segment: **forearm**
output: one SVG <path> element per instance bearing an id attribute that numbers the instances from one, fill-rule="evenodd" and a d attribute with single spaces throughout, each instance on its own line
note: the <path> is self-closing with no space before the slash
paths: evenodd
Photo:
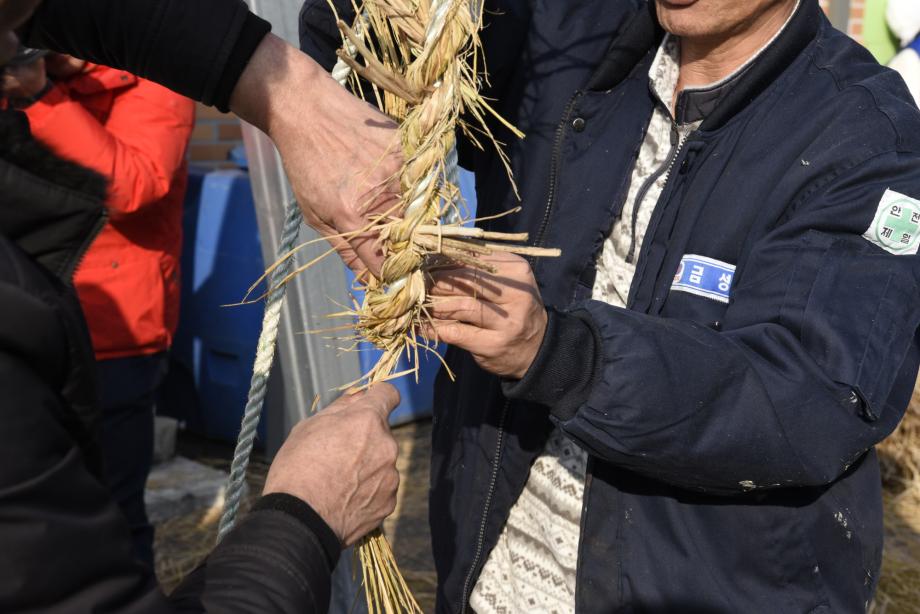
<path id="1" fill-rule="evenodd" d="M 194 2 L 173 2 L 166 0 L 139 0 L 128 2 L 121 0 L 45 0 L 22 31 L 24 42 L 30 46 L 47 48 L 67 53 L 105 65 L 123 69 L 161 84 L 188 97 L 226 110 L 232 90 L 260 41 L 270 29 L 270 24 L 249 12 L 243 0 L 198 0 Z"/>
<path id="2" fill-rule="evenodd" d="M 230 99 L 230 109 L 243 120 L 272 136 L 284 130 L 283 122 L 292 120 L 309 110 L 313 99 L 321 95 L 320 89 L 324 82 L 331 79 L 318 64 L 278 37 L 270 34 L 262 40 L 239 79 Z"/>
<path id="3" fill-rule="evenodd" d="M 340 555 L 340 545 L 334 533 L 308 505 L 290 495 L 270 495 L 261 499 L 254 508 L 214 550 L 203 565 L 189 575 L 170 597 L 173 607 L 182 612 L 219 612 L 224 613 L 270 611 L 282 614 L 319 614 L 328 611 L 331 573 Z"/>
<path id="4" fill-rule="evenodd" d="M 900 413 L 891 407 L 878 422 L 867 420 L 858 402 L 851 402 L 850 388 L 832 381 L 789 332 L 773 324 L 725 334 L 694 323 L 651 317 L 593 302 L 577 318 L 569 315 L 563 336 L 572 337 L 580 326 L 584 330 L 581 350 L 564 361 L 538 356 L 535 367 L 521 382 L 505 385 L 508 395 L 547 405 L 556 424 L 593 455 L 617 465 L 689 489 L 726 493 L 740 492 L 752 488 L 821 485 L 832 482 L 897 423 Z M 901 396 L 910 395 L 910 377 L 901 377 L 890 403 L 896 407 Z M 586 386 L 577 386 L 577 373 L 588 371 Z M 916 363 L 916 355 L 909 356 L 905 373 Z M 550 365 L 555 363 L 561 374 L 552 372 Z"/>
<path id="5" fill-rule="evenodd" d="M 230 109 L 242 119 L 263 131 L 280 147 L 287 145 L 313 155 L 319 155 L 331 145 L 330 141 L 344 132 L 348 122 L 343 118 L 356 104 L 354 96 L 334 81 L 330 75 L 312 59 L 274 35 L 268 34 L 260 44 L 241 76 L 230 100 Z M 309 125 L 305 125 L 304 118 L 310 118 Z M 336 130 L 340 123 L 343 130 Z"/>

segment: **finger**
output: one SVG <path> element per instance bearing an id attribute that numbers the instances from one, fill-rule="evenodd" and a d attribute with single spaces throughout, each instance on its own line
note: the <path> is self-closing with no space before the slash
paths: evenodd
<path id="1" fill-rule="evenodd" d="M 476 342 L 483 330 L 465 323 L 453 321 L 434 320 L 422 326 L 422 333 L 428 338 L 449 344 L 467 350 L 474 350 L 476 347 Z"/>
<path id="2" fill-rule="evenodd" d="M 459 295 L 476 296 L 495 303 L 507 302 L 509 300 L 515 300 L 515 295 L 521 292 L 533 294 L 535 284 L 529 264 L 526 260 L 514 254 L 496 253 L 483 257 L 483 261 L 495 267 L 496 273 L 491 273 L 467 267 L 448 269 L 435 272 L 431 274 L 432 283 L 430 293 L 436 296 L 440 295 L 445 296 Z"/>
<path id="3" fill-rule="evenodd" d="M 384 258 L 381 248 L 376 236 L 369 234 L 362 234 L 350 240 L 351 247 L 357 258 L 356 264 L 357 268 L 369 270 L 375 276 L 379 275 Z M 355 270 L 354 266 L 351 270 Z"/>
<path id="4" fill-rule="evenodd" d="M 508 312 L 496 304 L 470 297 L 435 297 L 431 304 L 429 311 L 434 318 L 446 321 L 452 320 L 466 323 L 479 328 L 493 329 L 501 326 L 504 319 L 508 316 Z"/>
<path id="5" fill-rule="evenodd" d="M 501 285 L 487 273 L 476 269 L 463 268 L 459 269 L 444 270 L 435 272 L 430 275 L 431 282 L 429 290 L 429 295 L 446 297 L 455 296 L 465 296 L 481 298 L 494 302 L 501 296 L 502 290 Z"/>
<path id="6" fill-rule="evenodd" d="M 377 168 L 373 169 L 378 177 L 387 168 L 394 169 L 393 174 L 385 179 L 383 183 L 375 186 L 370 186 L 356 212 L 355 220 L 350 223 L 357 229 L 364 227 L 376 216 L 391 216 L 397 214 L 400 206 L 400 186 L 396 172 L 400 167 L 399 158 L 391 156 Z M 383 261 L 383 253 L 379 244 L 376 233 L 370 233 L 348 239 L 355 251 L 368 270 L 377 275 L 380 271 Z"/>
<path id="7" fill-rule="evenodd" d="M 387 420 L 389 416 L 396 408 L 400 402 L 400 395 L 397 389 L 389 383 L 380 383 L 372 386 L 362 395 L 368 406 L 376 410 L 383 420 Z"/>

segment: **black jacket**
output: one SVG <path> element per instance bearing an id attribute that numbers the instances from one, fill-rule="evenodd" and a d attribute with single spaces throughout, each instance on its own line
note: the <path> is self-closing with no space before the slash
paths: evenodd
<path id="1" fill-rule="evenodd" d="M 625 200 L 627 184 L 654 105 L 647 72 L 663 33 L 645 3 L 601 0 L 537 1 L 487 2 L 489 24 L 482 34 L 493 97 L 503 114 L 528 136 L 520 142 L 499 127 L 521 192 L 523 212 L 490 223 L 497 230 L 529 232 L 534 243 L 562 248 L 562 258 L 535 261 L 535 273 L 551 317 L 543 345 L 529 373 L 520 382 L 504 382 L 481 371 L 467 353 L 450 349 L 447 358 L 457 383 L 441 376 L 436 389 L 430 518 L 439 585 L 438 612 L 460 612 L 551 429 L 556 426 L 590 453 L 579 548 L 576 600 L 577 612 L 862 612 L 878 581 L 882 542 L 882 506 L 875 444 L 895 428 L 908 402 L 920 362 L 920 257 L 911 254 L 920 235 L 902 213 L 920 214 L 920 116 L 899 76 L 877 64 L 865 50 L 830 26 L 814 0 L 804 0 L 786 30 L 736 82 L 679 150 L 640 251 L 627 310 L 590 300 L 598 253 Z M 476 172 L 479 216 L 490 216 L 518 204 L 500 162 L 491 152 L 469 151 L 462 157 Z M 725 289 L 707 285 L 713 261 L 734 272 Z M 874 243 L 896 250 L 885 226 L 908 234 L 905 253 L 897 256 Z M 896 212 L 881 206 L 887 189 L 909 196 Z M 321 42 L 311 22 L 303 46 L 313 49 Z M 688 278 L 698 265 L 703 283 Z"/>
<path id="2" fill-rule="evenodd" d="M 328 609 L 330 574 L 341 549 L 336 536 L 307 504 L 286 494 L 265 497 L 168 599 L 160 591 L 152 572 L 133 560 L 128 527 L 99 478 L 104 470 L 95 442 L 96 401 L 93 352 L 79 305 L 70 283 L 75 267 L 104 222 L 105 180 L 89 171 L 56 158 L 32 140 L 24 114 L 3 111 L 0 115 L 0 396 L 0 609 L 2 613 L 166 612 L 324 612 Z M 196 97 L 223 106 L 246 61 L 231 62 L 250 29 L 249 55 L 268 27 L 244 10 L 242 2 L 91 2 L 87 0 L 49 0 L 25 30 L 30 44 L 42 44 L 145 74 Z M 198 52 L 213 64 L 182 60 L 181 49 Z"/>

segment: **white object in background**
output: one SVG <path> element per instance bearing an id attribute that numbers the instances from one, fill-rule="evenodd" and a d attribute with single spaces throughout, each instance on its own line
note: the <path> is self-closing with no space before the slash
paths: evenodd
<path id="1" fill-rule="evenodd" d="M 917 105 L 920 106 L 920 45 L 918 45 L 918 36 L 920 36 L 920 0 L 889 0 L 886 10 L 886 19 L 890 29 L 900 41 L 900 46 L 904 48 L 889 62 L 888 66 L 900 73 L 907 85 Z"/>
<path id="2" fill-rule="evenodd" d="M 888 66 L 900 73 L 907 85 L 918 107 L 920 107 L 920 55 L 912 47 L 907 47 L 900 52 L 889 62 Z"/>
<path id="3" fill-rule="evenodd" d="M 888 0 L 886 11 L 886 19 L 890 29 L 900 41 L 900 47 L 907 47 L 920 33 L 920 2 L 916 0 Z"/>

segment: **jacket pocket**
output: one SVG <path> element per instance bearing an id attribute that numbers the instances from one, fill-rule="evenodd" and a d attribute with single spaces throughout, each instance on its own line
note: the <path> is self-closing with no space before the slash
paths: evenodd
<path id="1" fill-rule="evenodd" d="M 100 358 L 116 357 L 163 349 L 168 346 L 169 336 L 165 321 L 165 287 L 162 268 L 158 258 L 152 257 L 136 260 L 114 260 L 108 264 L 86 262 L 78 271 L 75 280 L 75 285 L 90 331 L 94 349 Z"/>
<path id="2" fill-rule="evenodd" d="M 860 398 L 864 407 L 864 417 L 873 420 L 878 418 L 896 378 L 913 338 L 917 324 L 918 290 L 908 257 L 888 255 L 859 239 L 841 238 L 830 241 L 808 297 L 803 320 L 801 339 L 804 346 L 818 364 L 833 381 L 851 388 Z"/>

